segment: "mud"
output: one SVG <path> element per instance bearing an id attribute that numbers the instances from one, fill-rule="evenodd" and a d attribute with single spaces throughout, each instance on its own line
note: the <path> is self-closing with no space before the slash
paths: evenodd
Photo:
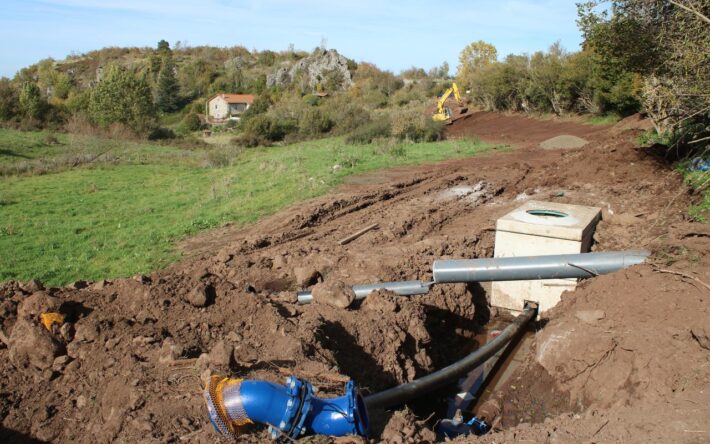
<path id="1" fill-rule="evenodd" d="M 601 206 L 605 213 L 595 235 L 595 250 L 651 247 L 654 263 L 585 282 L 543 317 L 530 354 L 497 397 L 503 409 L 495 432 L 482 441 L 644 441 L 699 442 L 707 438 L 710 413 L 707 291 L 695 278 L 707 281 L 710 228 L 686 220 L 686 207 L 695 197 L 684 193 L 680 177 L 651 151 L 633 146 L 637 130 L 612 131 L 608 128 L 480 113 L 450 125 L 450 136 L 475 136 L 495 142 L 515 143 L 519 150 L 373 174 L 347 184 L 333 194 L 286 209 L 248 228 L 225 227 L 184 242 L 185 260 L 153 275 L 43 290 L 40 283 L 4 283 L 0 289 L 0 325 L 11 347 L 0 345 L 2 441 L 9 442 L 217 442 L 199 388 L 210 372 L 281 382 L 290 373 L 311 381 L 323 396 L 341 394 L 346 379 L 354 378 L 366 394 L 418 377 L 450 363 L 478 347 L 475 337 L 496 313 L 486 305 L 484 286 L 437 286 L 427 295 L 407 298 L 380 291 L 343 309 L 324 303 L 295 305 L 295 291 L 325 282 L 361 283 L 431 278 L 430 267 L 434 259 L 492 256 L 495 220 L 528 198 Z M 394 442 L 433 442 L 432 400 L 398 412 L 374 412 L 373 439 Z M 36 321 L 41 304 L 53 304 L 66 318 L 65 332 L 49 332 Z M 539 150 L 537 144 L 563 133 L 585 138 L 591 143 L 579 150 Z M 268 435 L 262 426 L 252 426 L 239 440 L 262 443 Z M 380 226 L 344 246 L 337 241 L 375 222 Z"/>

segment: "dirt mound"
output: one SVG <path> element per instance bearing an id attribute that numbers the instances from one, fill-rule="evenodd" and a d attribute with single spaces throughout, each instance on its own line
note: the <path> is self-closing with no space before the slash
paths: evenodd
<path id="1" fill-rule="evenodd" d="M 451 125 L 446 128 L 445 134 L 447 138 L 476 137 L 489 142 L 510 144 L 523 148 L 532 148 L 549 139 L 561 135 L 570 135 L 589 140 L 603 136 L 608 130 L 608 126 L 602 125 L 587 125 L 571 120 L 554 119 L 544 120 L 538 120 L 517 114 L 502 116 L 498 113 L 483 111 L 481 112 L 471 112 L 464 117 L 457 120 Z"/>
<path id="2" fill-rule="evenodd" d="M 586 150 L 565 151 L 530 149 L 390 171 L 342 187 L 338 192 L 285 210 L 247 228 L 228 227 L 191 239 L 186 260 L 151 275 L 44 290 L 39 282 L 0 285 L 0 324 L 11 348 L 0 346 L 2 441 L 22 442 L 32 439 L 61 442 L 216 441 L 200 391 L 201 381 L 212 372 L 281 382 L 290 373 L 311 381 L 323 396 L 341 394 L 345 381 L 352 376 L 367 394 L 439 369 L 476 348 L 479 329 L 496 314 L 485 302 L 485 286 L 437 286 L 428 295 L 404 298 L 382 291 L 345 309 L 324 304 L 296 305 L 294 291 L 326 281 L 360 283 L 431 278 L 431 263 L 438 258 L 485 257 L 493 255 L 494 221 L 529 197 L 604 207 L 604 217 L 595 234 L 595 250 L 652 247 L 660 267 L 683 275 L 652 271 L 648 266 L 587 282 L 550 313 L 537 337 L 535 352 L 520 370 L 520 382 L 503 393 L 502 431 L 487 438 L 496 441 L 559 437 L 564 441 L 603 438 L 677 440 L 692 440 L 703 427 L 696 419 L 708 415 L 707 289 L 685 275 L 703 279 L 707 274 L 710 231 L 685 219 L 688 198 L 681 190 L 681 177 L 650 154 L 632 146 L 630 133 L 602 137 L 595 126 L 585 134 L 558 130 L 594 141 Z M 421 422 L 440 407 L 433 396 L 406 413 L 375 412 L 374 438 L 395 442 L 431 440 L 434 420 Z M 49 331 L 37 321 L 39 311 L 51 308 L 64 314 L 66 323 Z M 513 128 L 522 118 L 478 113 L 490 128 Z M 550 122 L 542 122 L 543 130 L 528 131 L 516 140 L 523 144 L 549 139 Z M 268 437 L 264 427 L 254 426 L 240 440 L 260 443 Z M 380 226 L 344 246 L 337 241 L 375 222 Z M 645 431 L 623 436 L 622 428 Z M 528 386 L 531 373 L 539 383 Z"/>
<path id="3" fill-rule="evenodd" d="M 653 129 L 653 124 L 651 119 L 645 117 L 638 113 L 627 117 L 623 119 L 614 125 L 611 129 L 612 132 L 617 134 L 625 131 L 632 130 L 636 130 L 645 131 Z"/>
<path id="4" fill-rule="evenodd" d="M 580 148 L 590 143 L 585 139 L 576 136 L 568 135 L 561 135 L 549 139 L 539 144 L 540 148 L 548 150 L 561 149 L 573 149 Z"/>

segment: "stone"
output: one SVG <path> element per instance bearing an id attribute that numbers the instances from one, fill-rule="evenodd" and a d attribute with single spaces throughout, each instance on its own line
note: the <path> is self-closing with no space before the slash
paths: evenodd
<path id="1" fill-rule="evenodd" d="M 602 310 L 580 310 L 575 313 L 575 317 L 579 320 L 588 324 L 593 324 L 605 317 L 605 312 Z"/>
<path id="2" fill-rule="evenodd" d="M 19 287 L 25 292 L 28 293 L 34 293 L 36 292 L 45 290 L 45 288 L 42 282 L 36 279 L 34 279 Z"/>
<path id="3" fill-rule="evenodd" d="M 70 356 L 65 355 L 61 355 L 54 359 L 51 369 L 56 372 L 60 372 L 64 370 L 67 365 L 71 360 Z"/>
<path id="4" fill-rule="evenodd" d="M 641 219 L 638 218 L 633 215 L 626 213 L 614 215 L 609 218 L 608 222 L 613 225 L 618 225 L 623 227 L 627 227 L 635 225 L 641 223 Z"/>
<path id="5" fill-rule="evenodd" d="M 210 363 L 218 366 L 229 367 L 232 358 L 233 346 L 229 344 L 223 340 L 219 340 L 211 349 L 209 355 L 209 359 Z"/>
<path id="6" fill-rule="evenodd" d="M 342 281 L 338 280 L 331 280 L 316 285 L 312 290 L 313 301 L 316 303 L 329 305 L 338 308 L 346 308 L 350 306 L 356 297 L 355 293 L 351 287 Z"/>
<path id="7" fill-rule="evenodd" d="M 75 334 L 75 330 L 74 329 L 73 324 L 65 322 L 66 323 L 63 323 L 59 330 L 59 332 L 62 337 L 67 342 L 71 342 L 74 338 Z"/>
<path id="8" fill-rule="evenodd" d="M 102 290 L 106 287 L 109 282 L 106 280 L 100 280 L 91 285 L 90 289 L 98 291 Z"/>
<path id="9" fill-rule="evenodd" d="M 87 404 L 87 398 L 83 395 L 79 395 L 76 399 L 76 407 L 80 409 L 86 406 Z"/>
<path id="10" fill-rule="evenodd" d="M 159 362 L 164 364 L 173 362 L 181 357 L 184 351 L 184 348 L 176 343 L 173 338 L 169 337 L 163 341 L 161 348 L 159 352 Z"/>
<path id="11" fill-rule="evenodd" d="M 192 305 L 196 307 L 203 307 L 209 304 L 211 294 L 214 292 L 213 287 L 203 284 L 199 284 L 188 293 L 187 297 L 187 301 Z"/>
<path id="12" fill-rule="evenodd" d="M 47 294 L 47 293 L 43 291 L 34 293 L 26 298 L 18 305 L 17 312 L 18 317 L 31 317 L 37 319 L 40 314 L 50 312 L 58 312 L 60 305 L 60 300 Z"/>
<path id="13" fill-rule="evenodd" d="M 21 318 L 16 321 L 9 339 L 9 357 L 14 366 L 21 370 L 42 371 L 51 368 L 56 357 L 60 355 L 62 348 L 56 339 L 41 324 L 32 321 L 26 318 Z"/>
<path id="14" fill-rule="evenodd" d="M 319 271 L 311 267 L 296 267 L 293 271 L 294 276 L 296 280 L 296 284 L 301 288 L 305 288 L 315 284 L 321 279 L 321 275 Z"/>

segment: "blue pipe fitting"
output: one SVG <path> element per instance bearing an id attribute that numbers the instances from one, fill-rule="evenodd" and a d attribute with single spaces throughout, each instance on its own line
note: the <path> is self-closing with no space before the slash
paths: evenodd
<path id="1" fill-rule="evenodd" d="M 362 397 L 352 380 L 347 383 L 345 394 L 339 398 L 325 399 L 314 396 L 312 384 L 292 376 L 286 379 L 286 385 L 280 385 L 264 381 L 243 380 L 213 377 L 205 390 L 205 397 L 211 420 L 217 431 L 223 435 L 235 438 L 243 424 L 258 423 L 269 425 L 273 439 L 287 438 L 293 440 L 307 435 L 318 434 L 337 436 L 354 435 L 367 436 L 369 427 L 367 412 Z"/>

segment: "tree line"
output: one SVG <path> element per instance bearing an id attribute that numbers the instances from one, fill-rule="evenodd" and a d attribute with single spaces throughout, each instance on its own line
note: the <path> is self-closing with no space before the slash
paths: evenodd
<path id="1" fill-rule="evenodd" d="M 495 46 L 482 41 L 472 43 L 460 53 L 457 81 L 469 91 L 469 98 L 484 109 L 562 114 L 567 113 L 614 114 L 623 116 L 643 111 L 652 119 L 657 133 L 673 144 L 696 145 L 696 149 L 706 145 L 709 130 L 710 102 L 710 3 L 702 1 L 636 0 L 595 0 L 578 4 L 578 24 L 584 39 L 581 51 L 569 53 L 556 42 L 548 50 L 529 54 L 509 55 L 500 61 Z"/>

